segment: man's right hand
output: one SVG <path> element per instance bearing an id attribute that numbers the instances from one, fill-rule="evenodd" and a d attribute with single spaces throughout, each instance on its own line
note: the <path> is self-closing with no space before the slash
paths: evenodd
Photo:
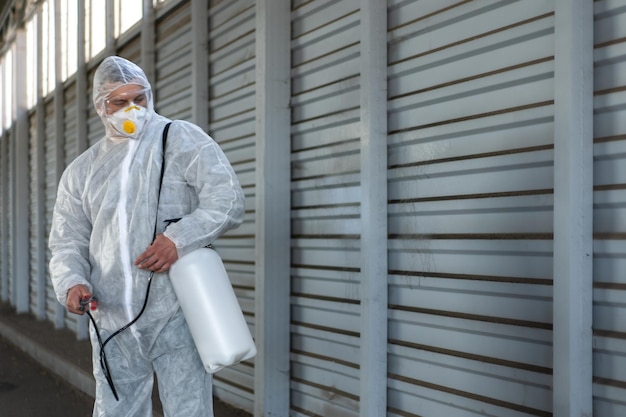
<path id="1" fill-rule="evenodd" d="M 80 301 L 83 299 L 91 299 L 92 295 L 89 289 L 86 285 L 80 284 L 70 288 L 67 294 L 66 307 L 69 312 L 80 315 L 84 315 L 84 310 L 81 310 L 81 306 Z"/>

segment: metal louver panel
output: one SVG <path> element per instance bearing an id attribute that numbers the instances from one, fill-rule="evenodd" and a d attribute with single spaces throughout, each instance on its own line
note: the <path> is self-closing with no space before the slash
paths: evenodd
<path id="1" fill-rule="evenodd" d="M 42 206 L 44 202 L 40 201 L 41 194 L 39 193 L 40 185 L 40 170 L 45 170 L 45 165 L 40 164 L 39 155 L 42 150 L 39 145 L 37 130 L 37 114 L 33 113 L 29 120 L 29 140 L 30 144 L 29 148 L 30 152 L 29 156 L 30 182 L 29 190 L 30 200 L 30 227 L 29 225 L 30 241 L 30 311 L 37 316 L 43 318 L 41 313 L 45 312 L 45 295 L 46 291 L 45 280 L 41 286 L 40 277 L 41 272 L 45 275 L 46 272 L 40 270 L 40 256 L 45 256 L 40 250 L 46 237 L 40 236 L 40 226 L 39 221 L 43 220 L 39 214 Z"/>
<path id="2" fill-rule="evenodd" d="M 209 117 L 208 133 L 217 141 L 235 170 L 246 196 L 245 219 L 242 225 L 219 239 L 216 246 L 223 259 L 238 299 L 250 328 L 254 335 L 255 307 L 254 301 L 255 263 L 255 168 L 256 164 L 255 125 L 255 2 L 251 0 L 223 1 L 210 1 L 208 12 L 209 46 Z M 215 375 L 215 393 L 221 398 L 250 412 L 254 410 L 254 359 L 225 370 Z"/>
<path id="3" fill-rule="evenodd" d="M 8 201 L 8 193 L 10 184 L 8 176 L 9 168 L 9 160 L 8 143 L 10 136 L 9 131 L 4 131 L 0 137 L 0 219 L 1 223 L 0 232 L 0 299 L 7 302 L 9 295 L 9 267 L 10 259 L 8 255 L 9 247 L 9 221 L 10 211 Z"/>
<path id="4" fill-rule="evenodd" d="M 292 3 L 292 139 L 292 346 L 291 350 L 292 376 L 291 408 L 295 416 L 314 415 L 357 416 L 359 407 L 359 372 L 360 318 L 359 294 L 360 266 L 360 134 L 359 1 L 297 1 Z"/>
<path id="5" fill-rule="evenodd" d="M 64 136 L 63 140 L 64 152 L 64 167 L 67 167 L 78 155 L 78 145 L 77 128 L 78 124 L 76 106 L 77 83 L 74 81 L 64 87 L 63 111 L 64 123 Z M 65 326 L 76 334 L 78 323 L 81 317 L 74 314 L 65 314 Z M 48 284 L 52 290 L 51 281 Z"/>
<path id="6" fill-rule="evenodd" d="M 76 83 L 73 82 L 65 87 L 64 95 L 64 130 L 65 134 L 64 141 L 64 152 L 65 158 L 64 165 L 66 166 L 74 160 L 78 155 L 77 121 L 76 102 Z"/>
<path id="7" fill-rule="evenodd" d="M 552 405 L 551 375 L 552 299 L 553 31 L 552 2 L 445 2 L 389 1 L 389 127 L 389 354 L 388 407 L 390 416 L 549 415 Z"/>
<path id="8" fill-rule="evenodd" d="M 103 138 L 105 134 L 105 129 L 102 121 L 97 113 L 93 103 L 93 79 L 95 71 L 97 68 L 97 64 L 93 69 L 88 72 L 88 95 L 87 124 L 88 147 L 94 145 L 99 140 Z"/>
<path id="9" fill-rule="evenodd" d="M 142 66 L 141 57 L 141 39 L 140 34 L 136 33 L 136 30 L 125 34 L 124 39 L 120 39 L 120 42 L 124 44 L 120 49 L 117 54 L 118 55 L 133 62 L 141 67 Z M 125 38 L 128 36 L 128 39 Z"/>
<path id="10" fill-rule="evenodd" d="M 599 416 L 617 416 L 626 415 L 626 406 L 623 399 L 626 394 L 626 326 L 625 322 L 626 309 L 623 302 L 626 283 L 624 272 L 626 268 L 626 175 L 624 168 L 626 161 L 626 11 L 622 2 L 598 1 L 593 3 L 595 8 L 594 57 L 594 194 L 594 251 L 593 272 L 594 282 L 593 303 L 594 381 L 593 392 L 594 396 L 593 413 Z"/>
<path id="11" fill-rule="evenodd" d="M 57 182 L 57 174 L 56 170 L 57 162 L 57 140 L 55 132 L 55 104 L 53 100 L 48 100 L 45 105 L 45 168 L 46 170 L 45 181 L 46 198 L 45 203 L 46 221 L 45 236 L 49 236 L 51 226 L 52 214 L 56 200 Z M 58 302 L 52 286 L 48 285 L 46 290 L 47 294 L 46 301 L 46 311 L 47 319 L 54 323 L 57 323 L 57 306 Z M 46 251 L 46 265 L 48 265 L 50 260 L 50 252 Z"/>
<path id="12" fill-rule="evenodd" d="M 191 35 L 189 29 L 191 21 L 190 7 L 187 2 L 177 7 L 157 22 L 156 29 L 156 81 L 153 86 L 155 94 L 155 109 L 161 114 L 172 119 L 191 120 L 191 114 Z"/>
<path id="13" fill-rule="evenodd" d="M 11 304 L 15 305 L 14 294 L 14 287 L 15 285 L 13 273 L 14 257 L 14 247 L 13 243 L 14 239 L 13 231 L 14 205 L 14 170 L 15 158 L 13 157 L 15 153 L 15 128 L 13 127 L 5 134 L 4 141 L 6 141 L 5 149 L 9 157 L 4 160 L 7 162 L 5 170 L 7 182 L 7 188 L 3 197 L 7 199 L 7 207 L 6 218 L 7 220 L 5 236 L 6 240 L 7 260 L 6 279 L 7 284 L 8 298 Z"/>

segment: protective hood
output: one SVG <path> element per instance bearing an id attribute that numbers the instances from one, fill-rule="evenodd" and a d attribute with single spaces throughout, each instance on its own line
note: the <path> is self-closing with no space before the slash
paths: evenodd
<path id="1" fill-rule="evenodd" d="M 146 90 L 147 99 L 146 114 L 146 121 L 150 120 L 154 113 L 154 106 L 151 86 L 145 74 L 141 68 L 135 64 L 125 59 L 118 56 L 111 56 L 104 59 L 94 74 L 93 85 L 93 102 L 96 110 L 102 121 L 105 126 L 107 138 L 118 139 L 127 138 L 127 135 L 120 135 L 119 131 L 112 126 L 110 117 L 108 117 L 106 109 L 106 102 L 114 91 L 123 86 L 132 84 L 140 86 Z"/>

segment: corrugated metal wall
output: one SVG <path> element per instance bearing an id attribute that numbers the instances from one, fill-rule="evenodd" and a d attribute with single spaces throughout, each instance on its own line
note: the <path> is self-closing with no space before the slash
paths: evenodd
<path id="1" fill-rule="evenodd" d="M 93 78 L 97 66 L 95 65 L 87 72 L 88 86 L 88 90 L 86 93 L 88 94 L 87 122 L 88 147 L 93 145 L 104 136 L 105 132 L 104 126 L 94 107 L 92 98 Z"/>
<path id="2" fill-rule="evenodd" d="M 388 276 L 388 334 L 388 379 L 379 383 L 387 393 L 387 416 L 551 416 L 553 412 L 552 333 L 554 106 L 554 2 L 521 1 L 387 0 L 388 65 Z M 291 151 L 291 219 L 291 253 L 290 416 L 361 416 L 362 281 L 361 260 L 362 215 L 361 118 L 361 57 L 361 1 L 292 0 L 291 13 Z M 618 0 L 595 1 L 594 282 L 594 415 L 617 417 L 624 414 L 626 336 L 623 296 L 625 182 L 621 168 L 626 150 L 626 7 Z M 218 246 L 252 331 L 260 317 L 255 317 L 255 270 L 257 131 L 256 45 L 257 2 L 253 0 L 208 0 L 208 131 L 221 145 L 238 174 L 247 197 L 245 224 L 218 241 Z M 56 324 L 77 328 L 77 320 L 63 316 L 48 281 L 44 294 L 38 280 L 42 240 L 47 241 L 60 164 L 66 165 L 79 153 L 76 94 L 88 94 L 87 142 L 90 146 L 103 136 L 104 128 L 91 103 L 91 85 L 97 61 L 88 66 L 88 91 L 80 92 L 72 79 L 61 94 L 64 116 L 56 116 L 53 96 L 30 116 L 30 307 Z M 155 25 L 155 101 L 158 111 L 169 118 L 191 120 L 193 113 L 192 7 L 189 1 L 171 1 L 157 11 Z M 250 412 L 254 407 L 255 359 L 215 374 L 216 395 Z M 0 169 L 3 225 L 12 220 L 14 161 L 4 156 Z M 2 294 L 13 294 L 11 228 L 0 229 L 2 252 Z M 143 52 L 139 26 L 116 41 L 113 52 L 139 63 Z M 3 155 L 13 155 L 15 135 L 11 129 L 3 133 Z M 45 138 L 36 138 L 42 120 Z"/>
<path id="3" fill-rule="evenodd" d="M 626 176 L 624 169 L 626 162 L 626 4 L 616 1 L 596 1 L 595 5 L 594 58 L 594 223 L 594 308 L 593 312 L 594 356 L 594 416 L 617 416 L 626 415 L 626 406 L 623 400 L 626 395 L 626 308 L 624 303 L 626 286 L 625 274 L 626 268 Z"/>
<path id="4" fill-rule="evenodd" d="M 15 161 L 13 157 L 14 153 L 15 130 L 13 127 L 5 136 L 6 145 L 3 149 L 8 157 L 5 161 L 5 168 L 4 172 L 7 186 L 4 191 L 3 200 L 6 201 L 6 217 L 5 231 L 6 242 L 9 242 L 6 246 L 6 269 L 3 271 L 6 277 L 5 282 L 7 283 L 6 288 L 9 300 L 15 304 L 14 293 L 15 284 L 13 271 L 14 249 L 13 243 L 14 239 L 13 231 L 14 205 L 14 175 Z"/>
<path id="5" fill-rule="evenodd" d="M 548 415 L 551 409 L 551 329 L 553 108 L 553 21 L 552 2 L 431 2 L 425 8 L 422 2 L 390 2 L 389 15 L 389 320 L 389 415 L 430 415 L 463 416 L 485 414 L 501 416 Z"/>
<path id="6" fill-rule="evenodd" d="M 78 139 L 77 128 L 79 113 L 76 107 L 77 91 L 76 76 L 65 86 L 63 99 L 64 123 L 63 129 L 64 133 L 63 142 L 63 149 L 64 167 L 68 165 L 79 155 L 78 146 Z M 74 332 L 78 332 L 78 327 L 79 320 L 85 320 L 85 318 L 72 314 L 65 314 L 65 326 Z"/>
<path id="7" fill-rule="evenodd" d="M 4 301 L 9 300 L 9 257 L 8 255 L 10 243 L 8 229 L 9 221 L 9 217 L 12 211 L 8 203 L 8 191 L 11 183 L 8 181 L 9 159 L 8 151 L 9 147 L 10 135 L 8 131 L 4 131 L 2 137 L 0 144 L 0 212 L 0 269 L 0 295 Z"/>
<path id="8" fill-rule="evenodd" d="M 156 71 L 157 77 L 153 84 L 155 95 L 155 107 L 158 112 L 174 120 L 178 119 L 191 120 L 191 33 L 189 29 L 191 21 L 190 6 L 184 3 L 179 7 L 175 8 L 157 22 L 156 29 Z"/>
<path id="9" fill-rule="evenodd" d="M 45 153 L 45 171 L 46 169 L 45 182 L 46 198 L 45 203 L 46 211 L 45 209 L 46 226 L 44 239 L 49 236 L 51 224 L 52 214 L 56 198 L 58 176 L 57 171 L 57 141 L 55 129 L 55 105 L 54 100 L 50 99 L 45 104 L 45 138 L 44 145 Z M 48 279 L 46 303 L 46 313 L 47 319 L 58 325 L 58 315 L 59 303 Z M 46 265 L 48 265 L 50 258 L 50 252 L 46 251 Z"/>
<path id="10" fill-rule="evenodd" d="M 256 162 L 255 133 L 255 4 L 253 0 L 231 1 L 210 1 L 208 13 L 209 89 L 209 121 L 208 132 L 220 145 L 237 173 L 246 197 L 244 224 L 220 239 L 216 247 L 223 258 L 250 329 L 254 332 L 254 295 L 255 277 L 254 272 L 255 260 L 254 247 L 255 225 L 255 166 Z M 220 397 L 237 404 L 250 412 L 254 407 L 254 361 L 250 360 L 232 368 L 224 370 L 214 376 L 215 391 Z"/>
<path id="11" fill-rule="evenodd" d="M 292 312 L 291 407 L 295 415 L 318 415 L 351 416 L 358 415 L 359 385 L 359 275 L 360 159 L 359 90 L 360 86 L 359 1 L 293 1 L 292 6 L 292 96 L 291 100 L 292 146 Z"/>
<path id="12" fill-rule="evenodd" d="M 40 146 L 40 139 L 37 133 L 37 114 L 33 113 L 29 120 L 29 138 L 30 146 L 29 160 L 30 182 L 29 181 L 30 218 L 30 311 L 40 318 L 46 318 L 42 313 L 46 310 L 42 306 L 45 302 L 46 285 L 39 281 L 40 273 L 40 254 L 39 249 L 43 240 L 40 235 L 39 222 L 43 219 L 39 216 L 40 208 L 44 202 L 40 201 L 40 192 L 41 186 L 39 182 L 42 177 L 39 172 L 45 169 L 45 166 L 40 165 L 39 153 L 43 151 Z"/>

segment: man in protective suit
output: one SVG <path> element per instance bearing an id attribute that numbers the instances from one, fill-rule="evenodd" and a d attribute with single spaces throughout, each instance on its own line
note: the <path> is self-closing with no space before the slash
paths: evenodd
<path id="1" fill-rule="evenodd" d="M 127 60 L 114 56 L 105 59 L 95 73 L 93 85 L 93 103 L 106 128 L 106 135 L 72 162 L 64 172 L 59 184 L 49 240 L 51 253 L 50 272 L 57 299 L 72 313 L 83 314 L 84 302 L 98 298 L 98 307 L 92 313 L 102 340 L 124 327 L 142 311 L 150 282 L 149 296 L 143 314 L 130 328 L 111 339 L 104 348 L 108 370 L 103 366 L 96 329 L 90 325 L 96 393 L 93 416 L 122 417 L 152 417 L 151 400 L 155 372 L 158 378 L 159 392 L 166 417 L 213 416 L 212 386 L 211 375 L 204 370 L 167 274 L 168 269 L 179 257 L 210 244 L 229 229 L 239 226 L 243 220 L 244 196 L 234 171 L 218 145 L 198 127 L 186 121 L 174 121 L 169 130 L 164 160 L 161 139 L 165 125 L 171 121 L 154 111 L 151 87 L 142 69 Z M 168 219 L 181 219 L 169 224 Z M 164 173 L 160 188 L 162 168 Z"/>

